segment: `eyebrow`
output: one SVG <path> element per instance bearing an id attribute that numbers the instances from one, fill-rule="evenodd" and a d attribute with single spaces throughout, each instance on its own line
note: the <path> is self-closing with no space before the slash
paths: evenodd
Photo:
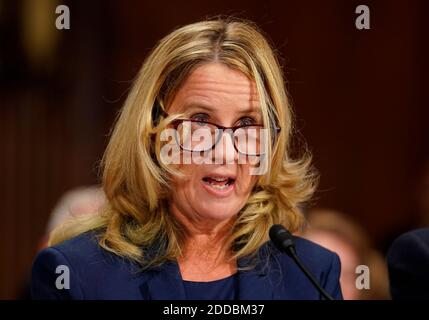
<path id="1" fill-rule="evenodd" d="M 188 112 L 192 109 L 203 110 L 214 113 L 216 110 L 215 108 L 211 106 L 206 104 L 196 103 L 188 103 L 190 104 L 185 104 L 185 111 Z M 244 114 L 261 115 L 261 111 L 254 108 L 246 108 L 248 109 L 240 110 L 235 110 L 236 112 L 240 114 Z"/>

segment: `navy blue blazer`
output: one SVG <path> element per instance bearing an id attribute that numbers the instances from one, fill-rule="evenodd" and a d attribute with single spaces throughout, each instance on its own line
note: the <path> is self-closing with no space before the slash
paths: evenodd
<path id="1" fill-rule="evenodd" d="M 161 267 L 153 268 L 142 272 L 136 264 L 104 250 L 98 245 L 93 232 L 87 232 L 55 246 L 44 249 L 37 256 L 32 267 L 32 298 L 37 299 L 131 299 L 182 300 L 186 299 L 184 288 L 179 268 L 176 261 L 166 262 Z M 259 250 L 260 260 L 253 269 L 246 271 L 238 271 L 238 296 L 240 300 L 303 299 L 321 299 L 319 293 L 289 257 L 275 248 L 271 241 L 267 241 Z M 295 236 L 296 248 L 298 255 L 323 287 L 336 299 L 342 299 L 342 294 L 339 282 L 340 270 L 340 260 L 336 254 L 314 243 Z M 56 268 L 61 265 L 67 266 L 69 271 L 69 288 L 57 289 L 56 282 L 59 276 L 67 276 L 64 272 Z M 243 268 L 251 262 L 248 258 L 243 258 L 236 263 Z"/>
<path id="2" fill-rule="evenodd" d="M 392 299 L 422 299 L 429 300 L 429 228 L 424 228 L 411 231 L 401 235 L 394 241 L 389 250 L 387 256 L 388 268 L 389 272 L 390 288 Z"/>

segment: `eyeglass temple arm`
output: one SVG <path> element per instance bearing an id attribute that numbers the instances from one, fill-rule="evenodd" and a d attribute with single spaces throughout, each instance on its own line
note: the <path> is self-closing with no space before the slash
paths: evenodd
<path id="1" fill-rule="evenodd" d="M 160 102 L 156 101 L 152 109 L 152 121 L 155 127 L 159 122 L 160 115 L 166 117 L 170 115 L 165 111 L 163 109 L 159 103 Z"/>

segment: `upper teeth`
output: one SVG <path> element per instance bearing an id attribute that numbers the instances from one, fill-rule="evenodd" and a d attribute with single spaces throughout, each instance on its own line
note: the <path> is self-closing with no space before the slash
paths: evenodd
<path id="1" fill-rule="evenodd" d="M 210 177 L 210 179 L 212 179 L 216 181 L 221 182 L 227 180 L 228 180 L 228 178 L 224 178 L 223 176 L 223 178 L 219 177 Z"/>

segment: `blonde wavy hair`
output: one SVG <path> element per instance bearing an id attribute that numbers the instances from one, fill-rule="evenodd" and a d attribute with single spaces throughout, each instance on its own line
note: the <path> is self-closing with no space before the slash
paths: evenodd
<path id="1" fill-rule="evenodd" d="M 299 206 L 310 198 L 316 187 L 317 176 L 311 165 L 311 157 L 306 149 L 297 157 L 291 157 L 292 112 L 278 58 L 262 32 L 252 22 L 230 17 L 218 17 L 184 26 L 170 33 L 159 42 L 146 59 L 119 114 L 107 148 L 102 160 L 102 185 L 107 198 L 106 205 L 95 215 L 72 220 L 53 231 L 50 238 L 51 246 L 87 231 L 97 230 L 99 244 L 102 248 L 145 266 L 156 266 L 180 256 L 186 239 L 186 233 L 183 227 L 168 211 L 167 196 L 171 187 L 171 175 L 178 172 L 163 165 L 159 157 L 160 146 L 159 135 L 176 117 L 172 116 L 155 121 L 156 108 L 162 108 L 169 103 L 188 74 L 201 64 L 213 62 L 221 63 L 241 72 L 255 81 L 259 96 L 264 125 L 272 130 L 275 125 L 280 126 L 281 130 L 269 152 L 269 169 L 264 175 L 260 176 L 246 204 L 238 214 L 225 243 L 231 250 L 231 260 L 255 255 L 262 244 L 268 240 L 268 231 L 272 224 L 282 224 L 293 232 L 303 225 L 303 217 Z M 159 248 L 154 256 L 146 255 L 148 248 L 155 245 Z"/>

